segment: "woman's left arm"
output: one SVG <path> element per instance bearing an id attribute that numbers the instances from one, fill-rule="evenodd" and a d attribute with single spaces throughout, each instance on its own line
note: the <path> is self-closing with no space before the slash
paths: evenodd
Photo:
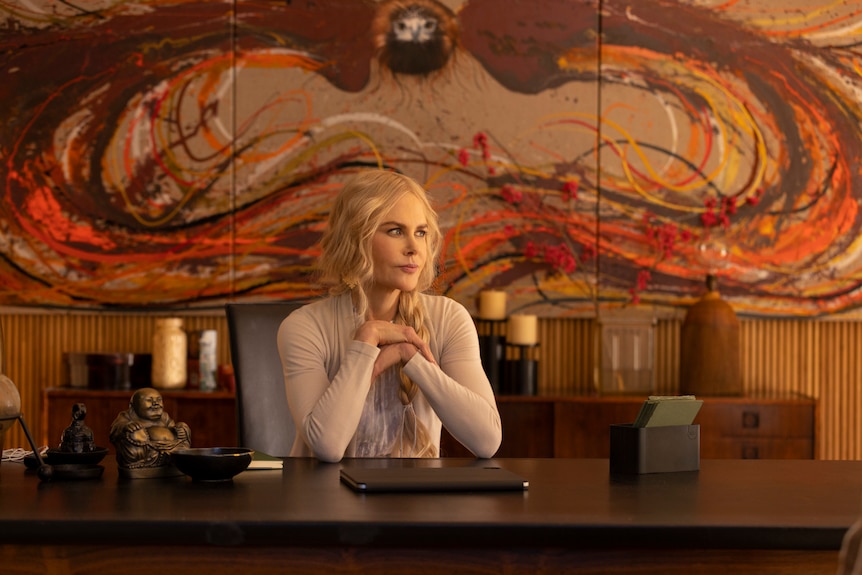
<path id="1" fill-rule="evenodd" d="M 417 353 L 404 367 L 405 374 L 418 385 L 426 399 L 450 434 L 476 456 L 482 458 L 491 458 L 499 448 L 502 439 L 501 422 L 493 391 L 481 363 L 477 332 L 472 319 L 464 307 L 453 301 L 445 307 L 445 313 L 442 317 L 430 318 L 435 324 L 436 336 L 439 340 L 438 365 L 433 364 Z"/>

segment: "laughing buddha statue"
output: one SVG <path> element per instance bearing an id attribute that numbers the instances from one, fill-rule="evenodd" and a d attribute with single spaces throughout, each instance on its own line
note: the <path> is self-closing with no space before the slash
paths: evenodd
<path id="1" fill-rule="evenodd" d="M 115 447 L 120 475 L 128 477 L 154 477 L 180 474 L 171 463 L 170 452 L 175 450 L 189 448 L 191 433 L 188 425 L 182 422 L 176 422 L 164 411 L 162 395 L 154 388 L 143 388 L 136 391 L 131 398 L 129 409 L 118 414 L 111 427 L 110 440 Z"/>

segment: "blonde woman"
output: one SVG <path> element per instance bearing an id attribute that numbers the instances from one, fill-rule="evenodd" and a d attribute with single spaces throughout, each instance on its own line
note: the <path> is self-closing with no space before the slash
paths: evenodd
<path id="1" fill-rule="evenodd" d="M 322 281 L 330 287 L 328 296 L 296 310 L 283 321 L 278 334 L 278 346 L 284 370 L 287 398 L 297 431 L 291 456 L 311 456 L 333 463 L 345 457 L 439 457 L 442 426 L 479 458 L 493 457 L 501 442 L 501 423 L 492 389 L 480 362 L 477 332 L 466 308 L 449 298 L 425 293 L 434 282 L 441 241 L 437 218 L 422 186 L 406 176 L 383 170 L 366 170 L 351 179 L 336 198 L 322 242 L 319 268 Z"/>

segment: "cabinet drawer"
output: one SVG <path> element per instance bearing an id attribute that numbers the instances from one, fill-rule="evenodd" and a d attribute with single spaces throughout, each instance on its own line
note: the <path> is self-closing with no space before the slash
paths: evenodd
<path id="1" fill-rule="evenodd" d="M 811 438 L 805 439 L 752 438 L 746 439 L 723 437 L 710 437 L 701 435 L 701 457 L 705 459 L 814 459 L 814 443 Z"/>
<path id="2" fill-rule="evenodd" d="M 789 403 L 740 403 L 719 402 L 711 403 L 707 398 L 694 422 L 701 425 L 702 432 L 723 437 L 769 437 L 785 439 L 792 438 L 811 439 L 814 434 L 814 403 L 799 402 Z"/>

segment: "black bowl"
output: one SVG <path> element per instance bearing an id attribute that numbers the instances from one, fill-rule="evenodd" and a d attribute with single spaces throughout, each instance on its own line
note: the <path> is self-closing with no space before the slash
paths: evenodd
<path id="1" fill-rule="evenodd" d="M 171 452 L 171 458 L 174 465 L 183 473 L 198 481 L 224 481 L 231 480 L 234 476 L 243 471 L 249 466 L 254 453 L 253 449 L 226 447 L 215 447 L 211 448 L 196 448 L 182 449 Z"/>

